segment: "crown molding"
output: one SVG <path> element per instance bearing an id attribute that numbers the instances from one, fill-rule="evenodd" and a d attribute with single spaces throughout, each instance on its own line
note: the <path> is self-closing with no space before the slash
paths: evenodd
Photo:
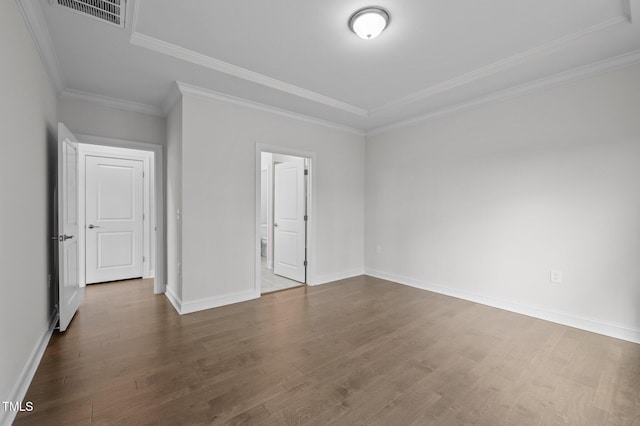
<path id="1" fill-rule="evenodd" d="M 85 101 L 107 107 L 126 111 L 146 114 L 148 115 L 164 117 L 164 113 L 162 109 L 155 106 L 122 99 L 97 94 L 73 89 L 64 89 L 59 96 L 60 99 L 72 99 Z"/>
<path id="2" fill-rule="evenodd" d="M 217 71 L 290 94 L 356 115 L 363 117 L 369 116 L 367 110 L 312 91 L 246 69 L 205 55 L 134 31 L 130 40 L 131 44 L 141 47 Z M 137 12 L 134 12 L 134 17 L 137 17 Z M 135 21 L 133 26 L 135 30 Z"/>
<path id="3" fill-rule="evenodd" d="M 195 86 L 182 82 L 176 82 L 179 92 L 183 95 L 188 95 L 207 100 L 213 100 L 240 106 L 273 114 L 300 121 L 323 126 L 353 134 L 364 137 L 365 133 L 363 130 L 325 120 L 318 119 L 313 117 L 283 109 L 260 103 Z"/>
<path id="4" fill-rule="evenodd" d="M 135 2 L 132 20 L 132 32 L 130 40 L 131 44 L 142 47 L 176 58 L 268 87 L 356 115 L 367 118 L 398 109 L 496 74 L 561 49 L 572 43 L 596 33 L 609 30 L 622 24 L 628 24 L 632 22 L 631 0 L 621 0 L 622 15 L 612 18 L 590 27 L 559 38 L 547 43 L 485 66 L 481 67 L 469 72 L 369 110 L 352 105 L 324 95 L 249 70 L 161 40 L 141 33 L 137 31 L 137 23 L 139 14 L 140 0 Z M 163 109 L 166 113 L 167 109 L 163 104 Z"/>
<path id="5" fill-rule="evenodd" d="M 170 90 L 164 99 L 161 105 L 161 110 L 166 117 L 171 111 L 175 104 L 180 100 L 182 95 L 179 86 L 176 81 L 176 84 L 172 84 Z"/>
<path id="6" fill-rule="evenodd" d="M 34 42 L 36 48 L 48 75 L 57 93 L 60 94 L 66 86 L 65 79 L 61 73 L 61 69 L 55 53 L 46 22 L 43 15 L 39 1 L 27 0 L 16 0 L 16 2 Z"/>
<path id="7" fill-rule="evenodd" d="M 396 122 L 390 125 L 377 127 L 367 131 L 241 98 L 180 83 L 172 88 L 160 107 L 135 102 L 72 89 L 67 89 L 43 13 L 40 1 L 26 0 L 15 0 L 28 28 L 45 69 L 59 97 L 63 99 L 78 99 L 117 109 L 164 117 L 185 90 L 191 94 L 201 91 L 199 96 L 269 112 L 302 121 L 313 123 L 359 135 L 373 135 L 480 106 L 488 103 L 506 99 L 576 79 L 620 68 L 638 62 L 639 50 L 494 93 L 410 119 Z M 369 118 L 428 98 L 435 95 L 492 75 L 564 47 L 568 44 L 595 33 L 633 22 L 631 0 L 622 0 L 622 16 L 610 19 L 599 24 L 497 62 L 435 85 L 411 95 L 388 103 L 369 111 L 279 80 L 274 79 L 156 39 L 137 32 L 136 28 L 141 0 L 128 1 L 128 7 L 133 9 L 130 20 L 126 24 L 131 30 L 131 44 L 143 47 L 291 94 L 362 117 Z"/>
<path id="8" fill-rule="evenodd" d="M 574 81 L 623 68 L 629 66 L 640 63 L 640 49 L 632 52 L 559 73 L 514 87 L 500 91 L 449 107 L 437 110 L 433 112 L 389 125 L 376 128 L 367 132 L 365 136 L 373 136 L 393 130 L 440 118 L 455 113 L 473 109 L 492 103 L 506 100 Z"/>
<path id="9" fill-rule="evenodd" d="M 369 115 L 373 116 L 382 114 L 429 98 L 436 95 L 493 75 L 563 48 L 576 41 L 599 32 L 609 30 L 617 26 L 631 23 L 630 0 L 623 0 L 623 15 L 608 20 L 588 28 L 559 38 L 545 44 L 482 67 L 437 84 L 399 99 L 392 101 L 370 110 Z"/>

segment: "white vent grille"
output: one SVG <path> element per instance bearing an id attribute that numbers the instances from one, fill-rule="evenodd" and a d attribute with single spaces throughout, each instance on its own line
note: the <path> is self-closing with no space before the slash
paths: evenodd
<path id="1" fill-rule="evenodd" d="M 124 28 L 125 0 L 51 0 L 51 3 L 71 9 L 74 11 L 117 26 Z"/>

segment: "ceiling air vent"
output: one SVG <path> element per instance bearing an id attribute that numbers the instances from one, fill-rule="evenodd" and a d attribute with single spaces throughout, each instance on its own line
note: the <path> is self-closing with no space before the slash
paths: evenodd
<path id="1" fill-rule="evenodd" d="M 52 4 L 68 8 L 78 13 L 89 16 L 96 19 L 124 28 L 125 0 L 51 0 Z"/>

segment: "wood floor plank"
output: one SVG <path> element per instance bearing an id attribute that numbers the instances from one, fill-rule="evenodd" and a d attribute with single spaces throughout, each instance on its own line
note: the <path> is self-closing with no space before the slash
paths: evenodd
<path id="1" fill-rule="evenodd" d="M 15 425 L 70 424 L 202 425 L 213 424 L 297 425 L 432 425 L 549 425 L 560 424 L 603 425 L 640 425 L 640 345 L 626 342 L 481 305 L 372 278 L 361 276 L 318 287 L 301 287 L 266 295 L 260 299 L 180 316 L 163 295 L 154 295 L 152 280 L 138 280 L 89 286 L 82 306 L 66 332 L 54 334 L 25 399 L 34 403 L 35 411 L 18 413 Z"/>

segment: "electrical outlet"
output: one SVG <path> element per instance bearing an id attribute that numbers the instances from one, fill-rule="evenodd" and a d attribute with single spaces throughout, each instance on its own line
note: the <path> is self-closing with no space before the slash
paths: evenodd
<path id="1" fill-rule="evenodd" d="M 550 281 L 553 283 L 561 283 L 562 281 L 562 271 L 558 270 L 551 270 L 550 273 Z"/>

